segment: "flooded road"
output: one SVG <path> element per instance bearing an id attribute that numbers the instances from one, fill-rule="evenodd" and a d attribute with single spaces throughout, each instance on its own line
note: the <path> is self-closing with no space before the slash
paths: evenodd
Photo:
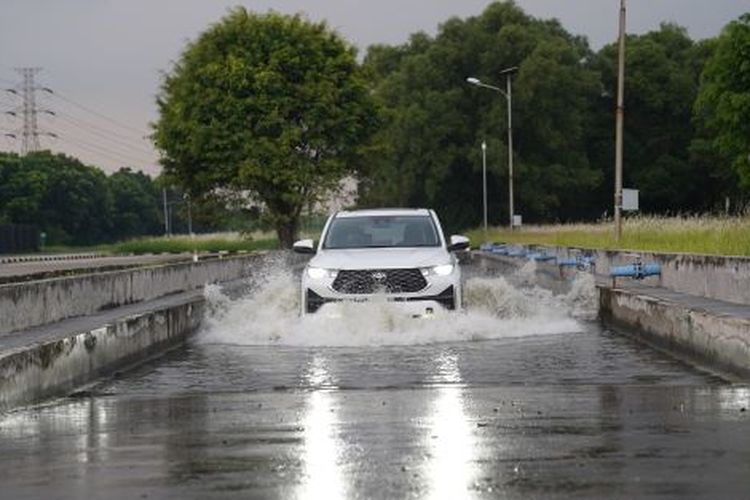
<path id="1" fill-rule="evenodd" d="M 512 278 L 472 278 L 467 289 L 468 313 L 418 321 L 399 317 L 384 303 L 368 307 L 353 305 L 342 320 L 298 319 L 293 277 L 277 272 L 243 296 L 229 299 L 216 288 L 208 291 L 213 311 L 204 328 L 186 345 L 138 369 L 51 404 L 0 416 L 0 498 L 208 498 L 212 497 L 328 499 L 365 498 L 746 498 L 750 487 L 750 389 L 694 369 L 601 326 L 596 320 L 592 283 L 582 279 L 568 292 L 557 295 L 534 286 L 523 273 Z"/>

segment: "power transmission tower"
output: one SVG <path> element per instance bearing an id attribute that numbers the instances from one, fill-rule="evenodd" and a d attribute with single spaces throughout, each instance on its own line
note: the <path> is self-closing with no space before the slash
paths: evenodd
<path id="1" fill-rule="evenodd" d="M 40 112 L 54 115 L 52 111 L 39 109 L 36 102 L 36 92 L 40 90 L 50 92 L 52 91 L 44 87 L 37 86 L 35 82 L 35 75 L 42 70 L 37 67 L 16 68 L 16 70 L 22 77 L 22 82 L 20 86 L 20 96 L 18 90 L 14 89 L 6 89 L 10 93 L 22 98 L 22 105 L 14 110 L 6 113 L 17 118 L 20 110 L 23 117 L 23 125 L 21 129 L 17 131 L 19 133 L 6 134 L 7 136 L 17 139 L 19 134 L 21 139 L 21 154 L 25 155 L 31 152 L 37 151 L 41 148 L 39 139 L 40 135 L 46 135 L 52 137 L 57 137 L 55 133 L 41 132 L 38 125 L 38 115 Z"/>
<path id="2" fill-rule="evenodd" d="M 23 76 L 22 88 L 23 106 L 22 104 L 23 116 L 22 143 L 21 151 L 24 155 L 30 152 L 40 150 L 38 125 L 37 121 L 36 94 L 37 87 L 35 86 L 34 77 L 42 68 L 34 67 L 36 68 L 18 68 L 15 70 Z"/>

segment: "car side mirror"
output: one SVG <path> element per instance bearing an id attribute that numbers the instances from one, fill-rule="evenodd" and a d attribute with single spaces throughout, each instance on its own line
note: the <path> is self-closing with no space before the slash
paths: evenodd
<path id="1" fill-rule="evenodd" d="M 452 252 L 464 250 L 468 249 L 470 246 L 470 241 L 467 237 L 460 235 L 452 235 L 450 238 L 450 244 L 448 247 L 448 251 Z"/>
<path id="2" fill-rule="evenodd" d="M 305 239 L 297 241 L 293 245 L 293 250 L 295 253 L 306 254 L 315 254 L 315 247 L 313 239 Z"/>

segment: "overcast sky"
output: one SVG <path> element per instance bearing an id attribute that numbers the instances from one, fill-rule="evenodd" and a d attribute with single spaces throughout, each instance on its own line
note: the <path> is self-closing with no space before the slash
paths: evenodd
<path id="1" fill-rule="evenodd" d="M 156 174 L 156 155 L 144 137 L 149 131 L 148 123 L 156 118 L 154 100 L 162 71 L 168 70 L 188 40 L 193 39 L 210 24 L 220 19 L 231 6 L 240 5 L 258 11 L 304 12 L 313 20 L 324 20 L 362 50 L 372 43 L 398 44 L 406 41 L 411 33 L 421 30 L 434 34 L 439 23 L 452 16 L 466 17 L 479 14 L 490 0 L 257 0 L 253 1 L 195 0 L 0 0 L 0 88 L 11 87 L 20 80 L 15 67 L 41 66 L 37 82 L 56 91 L 57 98 L 39 91 L 39 107 L 58 113 L 56 118 L 43 113 L 39 119 L 42 130 L 57 134 L 60 139 L 42 138 L 42 146 L 69 153 L 110 172 L 127 162 Z M 628 32 L 641 33 L 656 29 L 662 21 L 672 21 L 686 27 L 694 39 L 716 36 L 725 24 L 750 10 L 750 0 L 628 0 Z M 516 0 L 528 13 L 542 18 L 557 17 L 570 32 L 587 36 L 594 49 L 616 39 L 618 0 Z M 0 150 L 18 149 L 18 143 L 4 136 L 22 125 L 11 116 L 3 115 L 0 120 Z M 2 91 L 0 110 L 7 111 L 18 104 L 11 94 Z"/>

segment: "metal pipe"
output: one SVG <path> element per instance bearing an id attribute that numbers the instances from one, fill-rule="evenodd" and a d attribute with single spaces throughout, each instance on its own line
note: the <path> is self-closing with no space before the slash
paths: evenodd
<path id="1" fill-rule="evenodd" d="M 609 277 L 630 277 L 636 279 L 642 279 L 651 276 L 657 276 L 661 274 L 661 269 L 659 264 L 639 264 L 632 264 L 623 266 L 619 266 L 610 268 L 609 273 Z"/>

